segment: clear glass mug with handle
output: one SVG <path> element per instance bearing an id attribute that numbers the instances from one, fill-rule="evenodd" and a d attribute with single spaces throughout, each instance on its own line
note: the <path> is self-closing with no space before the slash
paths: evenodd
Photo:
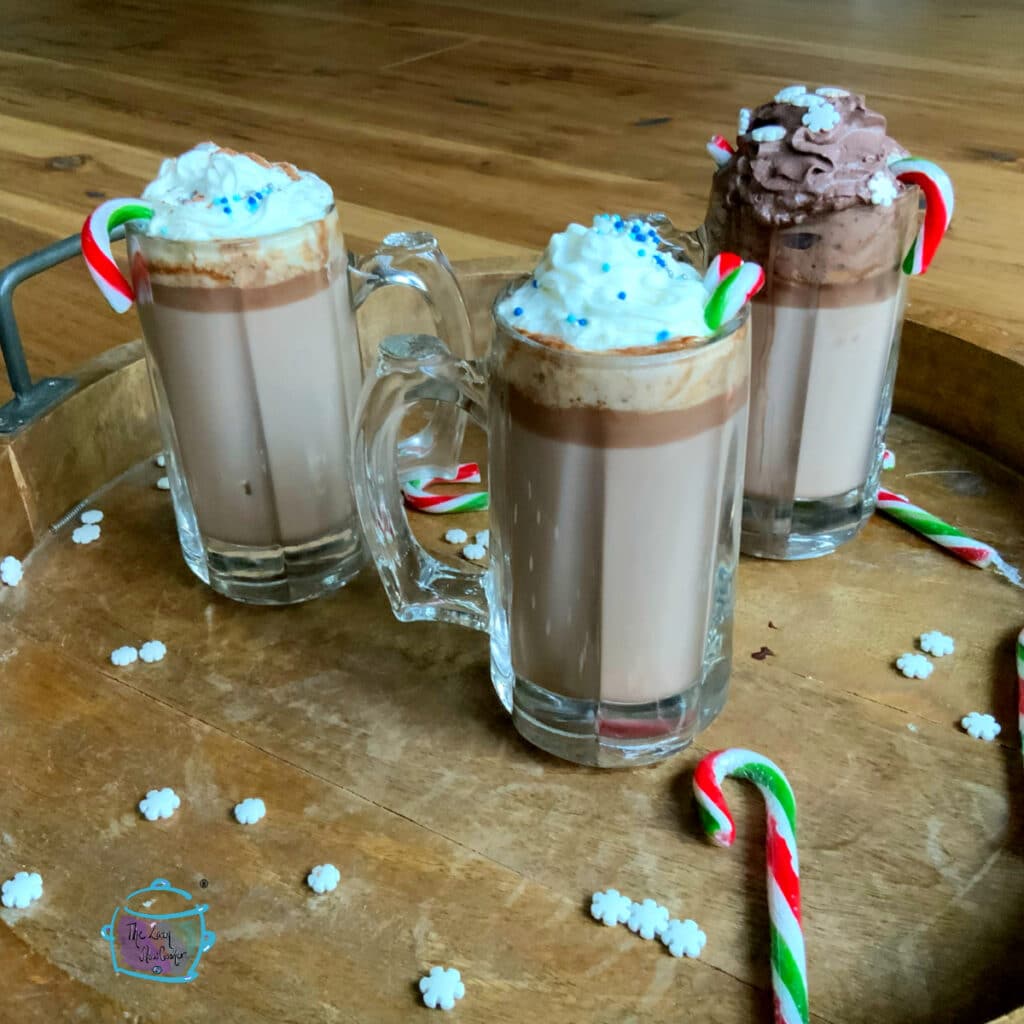
<path id="1" fill-rule="evenodd" d="M 901 267 L 918 231 L 920 190 L 911 186 L 889 205 L 857 205 L 780 226 L 762 223 L 748 206 L 726 203 L 717 177 L 705 223 L 694 232 L 661 231 L 683 247 L 697 266 L 705 266 L 720 252 L 734 252 L 763 266 L 766 286 L 753 302 L 750 417 L 745 474 L 741 548 L 744 554 L 777 559 L 802 559 L 828 554 L 858 534 L 873 512 L 895 382 L 908 276 Z"/>
<path id="2" fill-rule="evenodd" d="M 543 750 L 584 765 L 619 766 L 652 763 L 681 749 L 720 712 L 725 701 L 731 664 L 733 602 L 749 379 L 748 307 L 711 337 L 662 346 L 602 352 L 555 347 L 519 331 L 498 309 L 519 282 L 514 282 L 494 304 L 495 337 L 487 358 L 478 364 L 454 357 L 436 338 L 420 335 L 391 337 L 382 343 L 375 372 L 365 387 L 355 428 L 354 481 L 364 535 L 397 619 L 447 621 L 489 632 L 491 682 L 521 734 Z M 402 506 L 395 443 L 409 405 L 427 398 L 458 404 L 488 435 L 490 503 L 490 564 L 483 573 L 452 568 L 428 554 L 413 536 Z"/>
<path id="3" fill-rule="evenodd" d="M 223 595 L 248 603 L 280 605 L 316 598 L 345 584 L 366 562 L 352 487 L 350 445 L 353 420 L 363 376 L 355 313 L 370 294 L 385 286 L 406 285 L 426 296 L 438 331 L 456 351 L 468 356 L 471 342 L 469 318 L 454 273 L 433 237 L 423 234 L 390 235 L 370 257 L 357 261 L 347 250 L 334 206 L 318 220 L 262 237 L 176 241 L 147 233 L 144 222 L 129 222 L 127 232 L 131 274 L 144 335 L 145 349 L 167 462 L 167 472 L 184 559 L 193 572 Z M 435 409 L 422 430 L 400 442 L 401 464 L 449 467 L 456 462 L 466 418 L 456 408 Z"/>

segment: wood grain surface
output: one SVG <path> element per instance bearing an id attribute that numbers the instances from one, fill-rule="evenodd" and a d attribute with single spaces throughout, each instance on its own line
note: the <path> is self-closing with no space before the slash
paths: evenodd
<path id="1" fill-rule="evenodd" d="M 732 696 L 721 718 L 684 754 L 652 769 L 618 772 L 579 769 L 541 754 L 518 739 L 490 689 L 485 638 L 455 627 L 396 623 L 372 572 L 328 599 L 289 609 L 249 608 L 221 599 L 193 578 L 181 561 L 168 495 L 155 489 L 154 439 L 137 345 L 107 354 L 81 374 L 86 384 L 43 422 L 0 445 L 0 550 L 30 553 L 22 586 L 0 592 L 0 867 L 41 871 L 46 896 L 26 911 L 0 911 L 1 1020 L 293 1022 L 416 1020 L 416 977 L 434 962 L 462 969 L 469 993 L 455 1013 L 464 1021 L 675 1022 L 745 1023 L 770 1017 L 761 801 L 747 786 L 729 784 L 740 839 L 729 853 L 702 840 L 690 796 L 691 769 L 701 754 L 718 746 L 753 745 L 784 765 L 797 792 L 813 1021 L 840 1024 L 979 1024 L 1024 1003 L 1015 949 L 1024 896 L 1022 811 L 1012 642 L 1022 615 L 1020 592 L 881 519 L 834 557 L 800 564 L 744 560 L 740 571 Z M 897 417 L 888 437 L 900 460 L 886 482 L 996 544 L 1011 562 L 1024 562 L 1021 476 L 936 431 Z M 160 986 L 114 976 L 99 930 L 126 893 L 163 876 L 207 902 L 218 940 L 191 986 Z M 625 931 L 596 925 L 585 912 L 589 893 L 612 884 L 699 920 L 710 939 L 701 961 L 678 961 Z M 954 633 L 958 650 L 925 682 L 903 680 L 891 663 L 930 627 Z M 100 542 L 81 548 L 46 527 L 80 497 L 114 477 L 93 499 L 106 513 Z M 486 512 L 463 517 L 412 517 L 419 536 L 439 557 L 457 557 L 440 535 L 456 522 L 471 532 L 486 526 Z M 170 821 L 147 824 L 134 808 L 146 789 L 167 784 L 179 791 L 183 806 Z M 169 657 L 159 665 L 110 666 L 110 649 L 152 638 L 165 640 Z M 991 710 L 1005 727 L 996 744 L 973 742 L 956 725 L 969 710 Z M 303 886 L 307 870 L 328 860 L 340 867 L 343 883 L 333 896 L 316 898 Z M 245 830 L 230 818 L 233 803 L 251 794 L 267 801 L 266 821 Z M 495 275 L 467 273 L 467 292 L 481 300 L 494 288 Z M 483 457 L 482 438 L 473 436 L 468 455 Z"/>
<path id="2" fill-rule="evenodd" d="M 909 0 L 820 6 L 805 0 L 700 4 L 687 0 L 551 0 L 413 2 L 409 0 L 186 0 L 173 4 L 87 0 L 5 0 L 0 27 L 0 264 L 73 231 L 102 197 L 137 193 L 162 158 L 207 137 L 313 168 L 335 186 L 351 245 L 364 250 L 388 230 L 424 226 L 434 229 L 454 259 L 518 255 L 540 248 L 553 230 L 601 209 L 665 209 L 683 226 L 702 220 L 711 167 L 703 142 L 714 131 L 733 132 L 738 108 L 766 98 L 789 81 L 840 83 L 865 92 L 906 147 L 940 162 L 956 182 L 958 201 L 955 223 L 932 271 L 911 286 L 908 315 L 915 321 L 1024 361 L 1024 296 L 1018 226 L 1024 217 L 1021 183 L 1024 7 L 1008 0 Z M 77 262 L 22 288 L 19 304 L 31 365 L 38 374 L 70 370 L 95 353 L 137 335 L 135 316 L 114 317 Z"/>
<path id="3" fill-rule="evenodd" d="M 688 792 L 692 764 L 715 745 L 755 745 L 787 768 L 799 796 L 812 1014 L 818 1024 L 1024 1021 L 1016 938 L 1024 900 L 1020 771 L 1011 642 L 1024 614 L 1020 593 L 881 520 L 835 557 L 807 564 L 742 563 L 732 699 L 695 749 L 653 770 L 589 772 L 547 758 L 517 740 L 487 683 L 485 639 L 455 628 L 396 624 L 371 573 L 332 598 L 282 612 L 238 607 L 211 594 L 181 564 L 167 495 L 153 489 L 155 442 L 138 350 L 117 348 L 83 371 L 74 401 L 0 450 L 0 554 L 33 552 L 22 587 L 0 591 L 0 871 L 41 870 L 47 895 L 28 911 L 0 911 L 0 1022 L 393 1021 L 421 1018 L 414 981 L 433 962 L 460 967 L 468 983 L 459 1021 L 742 1023 L 770 1018 L 761 804 L 743 785 L 729 786 L 741 838 L 729 853 L 702 842 Z M 665 209 L 684 226 L 701 220 L 710 171 L 702 140 L 790 80 L 863 89 L 909 149 L 941 162 L 957 184 L 958 216 L 932 272 L 912 284 L 900 390 L 902 407 L 997 452 L 1000 461 L 902 417 L 889 435 L 901 461 L 889 481 L 1024 562 L 1020 514 L 1024 460 L 1024 292 L 1020 284 L 1022 8 L 1011 0 L 753 4 L 699 5 L 687 0 L 445 1 L 219 0 L 170 4 L 6 0 L 0 25 L 0 264 L 74 231 L 102 197 L 136 193 L 164 157 L 207 137 L 309 166 L 335 185 L 350 243 L 361 251 L 390 229 L 433 229 L 453 258 L 522 263 L 562 224 L 601 209 Z M 99 929 L 126 893 L 163 874 L 208 902 L 218 939 L 193 986 L 154 986 L 113 975 Z M 34 372 L 65 372 L 139 333 L 134 315 L 114 318 L 77 262 L 19 289 L 18 311 Z M 610 885 L 658 900 L 705 926 L 710 940 L 701 962 L 676 961 L 623 930 L 597 927 L 584 912 L 589 892 Z M 69 505 L 110 479 L 102 542 L 83 549 L 46 529 Z M 929 627 L 954 633 L 959 648 L 926 683 L 903 681 L 890 662 Z M 174 785 L 184 804 L 173 820 L 149 825 L 133 809 L 152 785 Z M 169 644 L 165 663 L 114 670 L 109 650 L 157 636 Z M 1005 726 L 996 745 L 972 742 L 954 724 L 968 710 L 991 710 Z M 310 866 L 330 860 L 343 872 L 337 893 L 317 899 L 303 885 Z M 265 798 L 269 817 L 251 830 L 234 824 L 230 807 L 248 794 Z M 439 553 L 442 523 L 417 516 L 417 531 Z"/>

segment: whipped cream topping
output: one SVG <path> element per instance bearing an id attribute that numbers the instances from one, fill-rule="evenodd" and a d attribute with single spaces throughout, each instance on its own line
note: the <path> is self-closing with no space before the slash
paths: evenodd
<path id="1" fill-rule="evenodd" d="M 212 142 L 203 142 L 180 156 L 163 160 L 157 177 L 143 190 L 142 198 L 154 206 L 154 216 L 143 227 L 148 234 L 175 240 L 207 240 L 260 237 L 297 227 L 321 219 L 333 205 L 333 192 L 329 185 L 311 172 L 299 170 L 289 163 L 271 163 L 255 153 L 244 154 L 218 146 Z"/>
<path id="2" fill-rule="evenodd" d="M 694 267 L 676 259 L 666 247 L 652 225 L 642 220 L 628 220 L 609 214 L 598 214 L 590 228 L 575 222 L 552 238 L 532 277 L 502 302 L 499 310 L 508 323 L 525 333 L 558 339 L 577 349 L 597 351 L 653 346 L 681 337 L 704 337 L 710 334 L 704 318 L 704 306 L 708 296 L 702 277 Z"/>

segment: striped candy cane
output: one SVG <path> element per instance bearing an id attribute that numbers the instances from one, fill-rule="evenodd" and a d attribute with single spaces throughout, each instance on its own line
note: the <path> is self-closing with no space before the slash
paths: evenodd
<path id="1" fill-rule="evenodd" d="M 718 846 L 729 847 L 735 838 L 735 826 L 720 785 L 726 776 L 748 779 L 757 786 L 765 801 L 767 813 L 767 880 L 771 933 L 771 962 L 776 1024 L 808 1024 L 809 1012 L 805 946 L 801 920 L 798 854 L 796 842 L 796 807 L 794 794 L 784 774 L 772 761 L 752 751 L 734 748 L 710 753 L 696 767 L 693 784 L 704 831 Z"/>
<path id="2" fill-rule="evenodd" d="M 894 453 L 890 448 L 884 448 L 882 463 L 881 469 L 888 470 L 895 468 L 896 462 L 896 458 Z"/>
<path id="3" fill-rule="evenodd" d="M 489 505 L 489 497 L 486 491 L 469 493 L 458 495 L 443 495 L 430 493 L 427 488 L 438 483 L 479 483 L 481 479 L 479 467 L 477 463 L 459 464 L 455 474 L 424 479 L 406 479 L 402 484 L 402 494 L 407 506 L 419 511 L 436 514 L 486 510 Z"/>
<path id="4" fill-rule="evenodd" d="M 985 568 L 992 564 L 997 552 L 989 545 L 971 538 L 958 529 L 912 503 L 904 496 L 879 488 L 876 508 L 884 513 L 965 561 L 980 568 Z"/>
<path id="5" fill-rule="evenodd" d="M 109 233 L 115 228 L 131 220 L 142 220 L 151 218 L 154 212 L 153 207 L 141 200 L 132 198 L 118 198 L 106 201 L 96 208 L 83 225 L 81 236 L 82 253 L 88 270 L 94 281 L 115 312 L 123 313 L 130 309 L 135 298 L 131 285 L 124 277 L 113 258 Z"/>
<path id="6" fill-rule="evenodd" d="M 1022 629 L 1017 638 L 1016 649 L 1016 662 L 1018 681 L 1018 701 L 1019 727 L 1021 742 L 1022 754 L 1024 754 L 1024 629 Z"/>
<path id="7" fill-rule="evenodd" d="M 722 136 L 717 134 L 712 136 L 706 145 L 707 151 L 719 168 L 728 163 L 735 151 L 733 146 Z"/>
<path id="8" fill-rule="evenodd" d="M 915 276 L 926 272 L 949 226 L 954 210 L 954 190 L 948 175 L 937 165 L 930 161 L 915 157 L 894 160 L 890 165 L 891 172 L 902 182 L 916 185 L 921 188 L 925 201 L 925 215 L 919 232 L 904 260 L 903 269 L 906 274 Z"/>

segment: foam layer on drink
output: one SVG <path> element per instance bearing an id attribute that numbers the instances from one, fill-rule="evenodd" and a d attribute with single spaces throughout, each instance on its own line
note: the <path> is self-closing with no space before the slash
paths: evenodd
<path id="1" fill-rule="evenodd" d="M 146 234 L 172 239 L 198 241 L 203 240 L 262 237 L 291 229 L 320 219 L 334 203 L 332 188 L 315 175 L 285 162 L 272 163 L 256 153 L 242 153 L 204 141 L 182 155 L 164 160 L 157 176 L 143 191 L 142 197 L 154 206 L 154 216 L 141 227 Z"/>

